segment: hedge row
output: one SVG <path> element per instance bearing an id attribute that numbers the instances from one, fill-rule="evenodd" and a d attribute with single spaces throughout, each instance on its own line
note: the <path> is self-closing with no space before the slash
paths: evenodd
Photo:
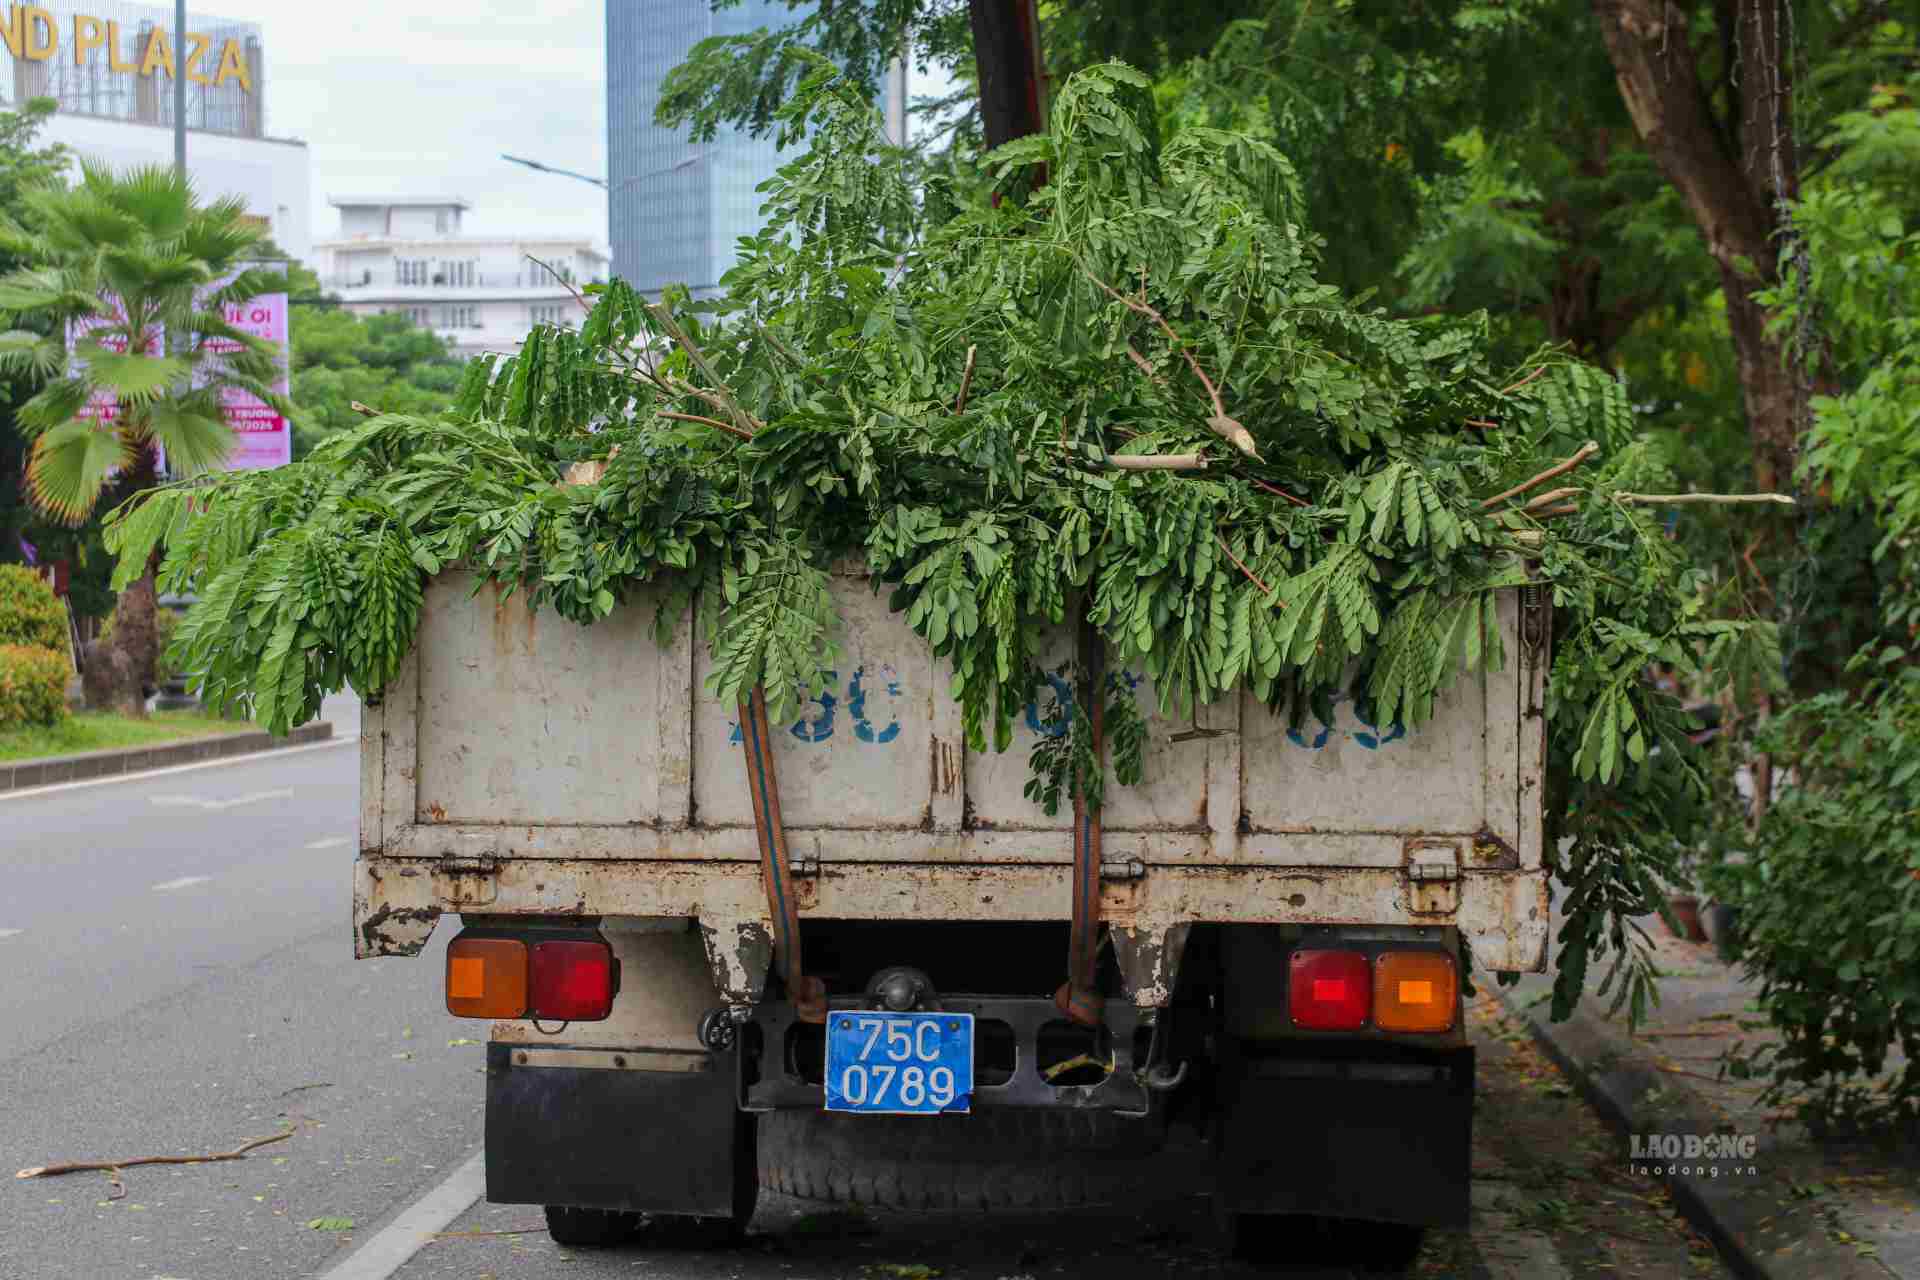
<path id="1" fill-rule="evenodd" d="M 0 644 L 35 646 L 64 652 L 68 644 L 68 627 L 66 611 L 50 587 L 29 568 L 19 565 L 0 565 Z"/>
<path id="2" fill-rule="evenodd" d="M 30 725 L 56 725 L 67 717 L 66 688 L 70 673 L 69 662 L 61 652 L 43 646 L 0 644 L 0 730 Z"/>

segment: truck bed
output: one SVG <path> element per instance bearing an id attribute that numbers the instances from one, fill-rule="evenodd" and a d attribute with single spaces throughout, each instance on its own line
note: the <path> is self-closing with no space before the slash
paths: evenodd
<path id="1" fill-rule="evenodd" d="M 357 955 L 417 953 L 442 912 L 696 918 L 730 997 L 747 1000 L 759 987 L 753 968 L 769 923 L 735 709 L 704 694 L 709 659 L 685 618 L 666 648 L 653 638 L 655 602 L 642 597 L 593 626 L 579 626 L 463 574 L 445 573 L 429 583 L 414 651 L 362 724 L 362 815 L 354 901 Z M 1548 660 L 1544 608 L 1507 591 L 1499 601 L 1505 668 L 1458 677 L 1419 730 L 1362 723 L 1350 701 L 1336 701 L 1333 720 L 1294 730 L 1245 693 L 1200 710 L 1187 722 L 1157 718 L 1150 680 L 1126 674 L 1151 721 L 1144 783 L 1106 792 L 1103 907 L 1136 1004 L 1163 1004 L 1168 994 L 1158 956 L 1170 932 L 1200 922 L 1457 926 L 1484 970 L 1543 970 L 1548 922 L 1540 817 L 1544 756 L 1543 679 Z M 1049 817 L 1023 794 L 1032 743 L 1061 726 L 1030 706 L 1007 753 L 968 751 L 946 668 L 859 575 L 834 580 L 845 628 L 828 687 L 776 736 L 775 761 L 803 919 L 1066 920 L 1070 911 L 1071 810 Z M 1069 657 L 1072 638 L 1062 629 L 1057 658 Z"/>

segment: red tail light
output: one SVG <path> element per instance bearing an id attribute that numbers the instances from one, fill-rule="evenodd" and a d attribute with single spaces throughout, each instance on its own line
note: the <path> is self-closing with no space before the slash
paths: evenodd
<path id="1" fill-rule="evenodd" d="M 1289 986 L 1290 1016 L 1295 1027 L 1316 1030 L 1357 1030 L 1365 1025 L 1370 1011 L 1373 977 L 1366 955 L 1359 952 L 1331 950 L 1297 950 L 1292 955 Z"/>
<path id="2" fill-rule="evenodd" d="M 609 1016 L 616 986 L 611 949 L 602 941 L 547 941 L 535 943 L 531 948 L 528 993 L 528 1016 L 536 1019 L 587 1022 L 603 1020 Z"/>

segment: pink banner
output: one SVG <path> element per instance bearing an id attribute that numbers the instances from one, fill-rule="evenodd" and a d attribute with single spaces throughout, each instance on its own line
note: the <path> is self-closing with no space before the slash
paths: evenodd
<path id="1" fill-rule="evenodd" d="M 108 295 L 103 299 L 113 308 L 112 316 L 93 316 L 74 319 L 68 323 L 66 338 L 70 372 L 76 375 L 83 374 L 87 361 L 75 350 L 82 338 L 96 330 L 112 326 L 124 327 L 126 322 L 124 309 L 116 296 Z M 95 391 L 84 406 L 75 415 L 78 420 L 92 421 L 111 426 L 119 416 L 118 400 L 111 392 Z M 149 333 L 145 355 L 158 359 L 164 352 L 164 330 L 156 325 Z M 128 344 L 123 333 L 104 337 L 98 341 L 103 349 L 123 355 Z"/>
<path id="2" fill-rule="evenodd" d="M 278 411 L 248 392 L 225 388 L 220 397 L 224 417 L 237 436 L 226 465 L 228 470 L 262 469 L 281 466 L 291 462 L 292 442 L 291 424 Z M 225 318 L 230 326 L 276 345 L 279 350 L 279 372 L 272 385 L 282 397 L 291 390 L 288 369 L 289 306 L 286 292 L 275 292 L 228 305 Z M 227 339 L 208 338 L 204 346 L 215 359 L 240 348 Z"/>

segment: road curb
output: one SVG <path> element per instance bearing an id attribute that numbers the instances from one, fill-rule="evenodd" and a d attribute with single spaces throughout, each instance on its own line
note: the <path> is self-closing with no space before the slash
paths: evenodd
<path id="1" fill-rule="evenodd" d="M 1829 1239 L 1822 1224 L 1806 1213 L 1788 1213 L 1779 1184 L 1733 1176 L 1723 1171 L 1742 1160 L 1698 1160 L 1681 1164 L 1701 1172 L 1670 1171 L 1659 1174 L 1680 1212 L 1711 1240 L 1728 1266 L 1747 1280 L 1889 1280 L 1894 1274 L 1876 1261 Z M 1610 1126 L 1623 1135 L 1718 1134 L 1730 1132 L 1728 1124 L 1702 1096 L 1659 1070 L 1583 1007 L 1562 1023 L 1551 1022 L 1551 982 L 1535 978 L 1493 992 Z M 1763 1162 L 1768 1154 L 1765 1134 L 1758 1155 Z"/>
<path id="2" fill-rule="evenodd" d="M 133 748 L 120 748 L 0 764 L 0 795 L 9 791 L 130 774 L 313 743 L 333 738 L 332 722 L 316 721 L 299 727 L 280 737 L 258 729 Z"/>

